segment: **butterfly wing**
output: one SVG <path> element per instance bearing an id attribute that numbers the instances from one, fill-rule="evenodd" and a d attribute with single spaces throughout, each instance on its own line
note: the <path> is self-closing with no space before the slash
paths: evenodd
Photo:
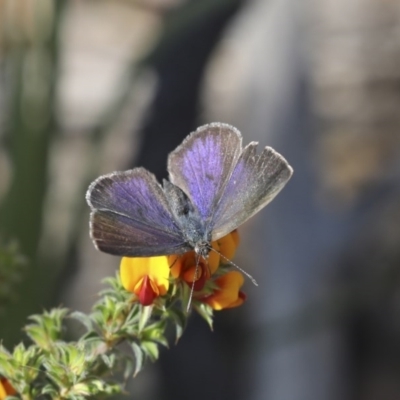
<path id="1" fill-rule="evenodd" d="M 242 137 L 238 130 L 228 124 L 214 123 L 199 128 L 188 136 L 179 147 L 170 154 L 168 160 L 168 168 L 170 181 L 184 191 L 198 211 L 206 226 L 212 221 L 215 208 L 226 186 L 240 155 Z"/>
<path id="2" fill-rule="evenodd" d="M 86 195 L 87 201 L 92 210 L 90 220 L 90 233 L 95 245 L 100 250 L 112 254 L 122 256 L 151 256 L 180 253 L 190 249 L 185 243 L 178 225 L 170 209 L 163 190 L 156 180 L 153 174 L 142 168 L 136 168 L 123 172 L 117 172 L 99 177 L 90 186 Z"/>
<path id="3" fill-rule="evenodd" d="M 227 124 L 215 123 L 201 127 L 195 132 L 188 136 L 180 146 L 169 155 L 168 168 L 171 182 L 180 187 L 187 195 L 198 210 L 208 229 L 212 231 L 212 239 L 216 240 L 232 231 L 268 204 L 287 182 L 293 171 L 284 158 L 272 149 L 267 146 L 260 155 L 256 155 L 257 143 L 251 143 L 242 151 L 242 138 L 240 132 L 235 128 Z"/>
<path id="4" fill-rule="evenodd" d="M 257 143 L 252 142 L 243 150 L 231 175 L 214 213 L 212 224 L 212 239 L 215 240 L 224 236 L 239 226 L 265 206 L 274 198 L 285 185 L 292 175 L 293 170 L 282 156 L 270 147 L 266 147 L 260 154 L 257 154 Z"/>

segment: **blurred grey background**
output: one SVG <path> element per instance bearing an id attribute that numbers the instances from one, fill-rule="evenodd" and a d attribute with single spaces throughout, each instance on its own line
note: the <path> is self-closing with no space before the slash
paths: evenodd
<path id="1" fill-rule="evenodd" d="M 88 236 L 88 209 L 83 198 L 88 184 L 102 173 L 143 165 L 161 178 L 166 177 L 166 157 L 187 134 L 203 123 L 222 121 L 236 126 L 243 134 L 245 143 L 255 140 L 274 147 L 288 159 L 296 173 L 275 201 L 240 229 L 242 241 L 236 261 L 259 281 L 259 288 L 246 281 L 247 302 L 240 308 L 216 313 L 214 333 L 195 316 L 179 344 L 163 351 L 159 362 L 146 368 L 130 385 L 130 398 L 144 399 L 277 400 L 400 400 L 400 2 L 391 0 L 251 0 L 0 0 L 0 236 L 17 242 L 29 265 L 25 278 L 15 289 L 14 298 L 0 314 L 0 338 L 10 347 L 22 338 L 21 329 L 28 315 L 56 304 L 88 312 L 101 287 L 101 278 L 114 274 L 120 259 L 96 252 Z"/>

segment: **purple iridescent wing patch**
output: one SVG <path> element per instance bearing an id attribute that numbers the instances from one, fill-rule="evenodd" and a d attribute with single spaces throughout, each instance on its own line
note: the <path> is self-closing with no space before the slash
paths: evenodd
<path id="1" fill-rule="evenodd" d="M 187 137 L 179 147 L 171 153 L 168 159 L 168 169 L 171 182 L 178 186 L 186 193 L 204 221 L 211 221 L 215 209 L 238 159 L 240 155 L 242 137 L 238 130 L 226 124 L 214 123 L 199 128 Z"/>
<path id="2" fill-rule="evenodd" d="M 92 210 L 90 221 L 90 229 L 92 238 L 97 248 L 111 254 L 127 256 L 150 256 L 179 253 L 189 249 L 183 239 L 181 230 L 171 212 L 163 190 L 156 180 L 153 174 L 142 168 L 137 168 L 123 172 L 117 172 L 102 176 L 91 184 L 86 195 L 87 201 Z"/>

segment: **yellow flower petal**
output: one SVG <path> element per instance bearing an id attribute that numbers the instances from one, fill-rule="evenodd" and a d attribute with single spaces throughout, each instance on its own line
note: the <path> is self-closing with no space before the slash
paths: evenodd
<path id="1" fill-rule="evenodd" d="M 234 257 L 236 251 L 238 240 L 238 236 L 239 235 L 231 233 L 217 240 L 219 246 L 219 250 L 221 254 L 225 257 L 230 260 Z M 225 261 L 227 260 L 222 260 Z"/>
<path id="2" fill-rule="evenodd" d="M 215 251 L 211 250 L 209 254 L 208 261 L 208 265 L 210 272 L 211 275 L 215 273 L 217 270 L 220 264 L 220 256 L 219 251 L 220 253 L 220 248 L 218 242 L 219 241 L 215 241 L 213 242 L 212 243 L 212 248 L 217 251 Z"/>
<path id="3" fill-rule="evenodd" d="M 142 281 L 146 275 L 158 289 L 160 295 L 164 295 L 168 291 L 169 283 L 169 279 L 168 281 L 170 271 L 168 259 L 166 256 L 161 256 L 157 257 L 149 257 L 135 258 L 123 257 L 120 266 L 120 270 L 121 282 L 125 289 L 133 293 L 139 282 Z"/>
<path id="4" fill-rule="evenodd" d="M 237 300 L 230 304 L 226 307 L 224 308 L 232 308 L 237 307 L 243 304 L 246 298 L 246 297 L 243 292 L 239 292 L 239 296 L 238 296 Z"/>
<path id="5" fill-rule="evenodd" d="M 168 256 L 168 262 L 170 266 L 170 273 L 173 278 L 178 278 L 182 269 L 182 257 L 183 256 L 174 254 L 175 255 L 172 255 Z"/>
<path id="6" fill-rule="evenodd" d="M 239 247 L 240 242 L 240 238 L 239 234 L 238 229 L 236 229 L 230 233 L 237 249 L 238 245 Z"/>
<path id="7" fill-rule="evenodd" d="M 1 381 L 0 382 L 0 400 L 4 400 L 7 396 L 6 390 L 5 389 Z"/>
<path id="8" fill-rule="evenodd" d="M 202 300 L 216 310 L 221 310 L 225 308 L 229 308 L 237 306 L 243 303 L 243 298 L 240 297 L 239 290 L 242 285 L 243 285 L 244 281 L 243 275 L 236 271 L 231 271 L 215 280 L 215 282 L 219 288 L 214 291 L 214 293 Z"/>
<path id="9" fill-rule="evenodd" d="M 17 394 L 16 390 L 13 387 L 6 378 L 2 377 L 0 377 L 0 400 L 6 399 L 8 397 L 6 396 Z"/>

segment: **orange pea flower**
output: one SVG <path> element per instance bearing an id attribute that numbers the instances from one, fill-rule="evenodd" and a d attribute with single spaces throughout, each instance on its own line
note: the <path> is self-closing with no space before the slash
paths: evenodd
<path id="1" fill-rule="evenodd" d="M 212 243 L 216 243 L 218 247 L 218 251 L 228 260 L 232 260 L 235 254 L 240 241 L 240 236 L 239 238 L 238 230 L 236 229 L 227 235 L 221 238 L 214 242 Z M 222 263 L 226 263 L 226 259 L 222 259 Z"/>
<path id="2" fill-rule="evenodd" d="M 194 251 L 190 251 L 182 255 L 173 255 L 168 257 L 171 268 L 171 275 L 175 278 L 180 278 L 190 286 L 194 283 L 194 290 L 197 291 L 201 290 L 206 282 L 214 272 L 218 269 L 219 263 L 219 254 L 215 253 L 211 253 L 207 261 L 200 257 L 197 270 L 197 276 L 195 276 L 196 270 L 196 254 Z"/>
<path id="3" fill-rule="evenodd" d="M 244 282 L 244 276 L 239 272 L 235 271 L 231 271 L 216 279 L 214 282 L 218 287 L 214 290 L 212 294 L 203 297 L 199 299 L 201 301 L 209 305 L 215 310 L 219 310 L 236 307 L 241 305 L 245 300 L 245 294 L 239 290 Z"/>
<path id="4" fill-rule="evenodd" d="M 237 247 L 239 243 L 239 238 L 237 229 L 229 234 L 211 243 L 212 247 L 215 251 L 211 250 L 207 260 L 201 257 L 199 260 L 197 272 L 197 276 L 195 276 L 196 270 L 196 254 L 194 251 L 190 251 L 182 255 L 172 255 L 168 257 L 171 268 L 171 275 L 175 278 L 180 278 L 190 286 L 194 283 L 194 290 L 197 291 L 202 290 L 206 282 L 217 270 L 220 264 L 224 264 L 229 260 L 233 258 Z"/>
<path id="5" fill-rule="evenodd" d="M 151 305 L 157 297 L 167 294 L 169 286 L 169 275 L 176 279 L 181 279 L 190 286 L 194 285 L 194 291 L 201 291 L 206 283 L 217 270 L 220 265 L 225 263 L 233 257 L 239 242 L 239 237 L 236 230 L 221 238 L 212 242 L 212 248 L 216 251 L 210 251 L 207 261 L 200 257 L 196 274 L 196 254 L 193 250 L 181 255 L 132 258 L 126 257 L 122 258 L 120 266 L 120 275 L 122 284 L 125 289 L 135 294 L 142 305 Z"/>
<path id="6" fill-rule="evenodd" d="M 170 269 L 167 256 L 159 256 L 157 257 L 147 257 L 135 258 L 123 257 L 120 266 L 120 275 L 122 284 L 125 289 L 135 294 L 142 305 L 151 305 L 156 298 L 167 293 L 169 286 L 169 279 Z"/>
<path id="7" fill-rule="evenodd" d="M 0 400 L 2 400 L 6 399 L 7 396 L 17 394 L 16 390 L 15 390 L 7 379 L 3 377 L 0 377 Z"/>

